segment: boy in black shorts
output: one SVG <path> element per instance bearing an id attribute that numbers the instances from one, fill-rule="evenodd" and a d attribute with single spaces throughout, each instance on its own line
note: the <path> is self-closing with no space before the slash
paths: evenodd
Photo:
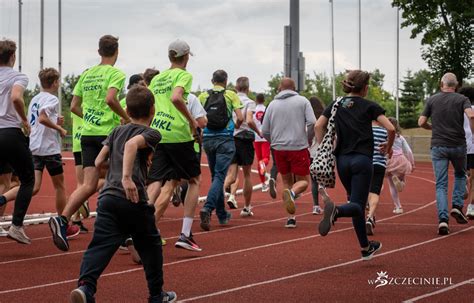
<path id="1" fill-rule="evenodd" d="M 160 133 L 149 126 L 154 116 L 155 111 L 153 94 L 146 87 L 136 86 L 129 91 L 126 98 L 127 112 L 131 119 L 131 123 L 114 129 L 104 142 L 104 146 L 95 161 L 95 166 L 99 168 L 108 161 L 109 166 L 104 187 L 100 193 L 93 237 L 89 246 L 83 257 L 78 285 L 80 286 L 71 292 L 71 303 L 86 303 L 95 302 L 95 296 L 97 281 L 125 237 L 131 235 L 137 250 L 141 258 L 146 275 L 149 292 L 148 302 L 173 302 L 177 299 L 175 292 L 166 292 L 162 291 L 163 281 L 163 262 L 161 238 L 155 225 L 154 206 L 148 203 L 148 198 L 145 187 L 148 157 L 154 150 L 161 139 Z"/>

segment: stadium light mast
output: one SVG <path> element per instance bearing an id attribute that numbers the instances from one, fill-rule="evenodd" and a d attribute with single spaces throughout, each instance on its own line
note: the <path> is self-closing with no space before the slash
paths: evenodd
<path id="1" fill-rule="evenodd" d="M 40 5 L 40 69 L 43 69 L 44 63 L 44 0 L 41 0 Z"/>
<path id="2" fill-rule="evenodd" d="M 396 116 L 397 122 L 399 119 L 399 81 L 400 83 L 399 74 L 399 41 L 400 43 L 399 34 L 400 29 L 399 20 L 399 8 L 397 8 L 397 12 L 396 16 L 397 20 L 396 22 L 397 26 L 396 33 Z"/>
<path id="3" fill-rule="evenodd" d="M 58 0 L 58 71 L 60 76 L 59 79 L 58 100 L 59 98 L 59 112 L 62 113 L 62 11 L 61 0 Z"/>
<path id="4" fill-rule="evenodd" d="M 361 69 L 361 0 L 358 0 L 358 67 L 360 71 Z"/>
<path id="5" fill-rule="evenodd" d="M 18 68 L 21 73 L 22 67 L 22 0 L 18 0 L 19 16 L 19 25 L 18 23 L 19 31 L 19 35 L 18 39 L 19 43 L 18 54 Z"/>
<path id="6" fill-rule="evenodd" d="M 333 100 L 337 99 L 336 98 L 336 93 L 335 72 L 335 64 L 334 35 L 334 13 L 333 0 L 329 0 L 330 4 L 330 16 L 331 36 L 331 55 L 332 69 L 331 73 L 332 81 L 332 90 Z"/>
<path id="7" fill-rule="evenodd" d="M 296 84 L 297 91 L 302 91 L 306 88 L 304 86 L 305 78 L 305 60 L 301 51 L 300 53 L 300 39 L 299 35 L 300 31 L 299 4 L 299 0 L 290 0 L 290 24 L 284 27 L 284 75 L 293 79 Z"/>

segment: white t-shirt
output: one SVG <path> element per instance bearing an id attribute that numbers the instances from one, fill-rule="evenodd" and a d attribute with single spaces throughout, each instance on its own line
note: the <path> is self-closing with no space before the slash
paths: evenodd
<path id="1" fill-rule="evenodd" d="M 187 107 L 194 119 L 199 119 L 197 118 L 205 117 L 207 114 L 205 110 L 199 100 L 195 95 L 190 93 L 187 98 Z"/>
<path id="2" fill-rule="evenodd" d="M 247 95 L 243 93 L 239 93 L 237 94 L 243 106 L 242 111 L 242 113 L 244 120 L 240 127 L 240 128 L 234 130 L 234 136 L 236 136 L 241 133 L 246 132 L 244 131 L 253 133 L 253 130 L 249 127 L 247 122 L 246 119 L 248 111 L 250 111 L 255 114 L 256 103 L 247 96 Z"/>
<path id="3" fill-rule="evenodd" d="M 14 70 L 13 68 L 9 67 L 0 67 L 0 128 L 21 128 L 22 126 L 21 119 L 14 108 L 13 104 L 11 100 L 11 94 L 13 86 L 18 85 L 26 89 L 28 84 L 28 80 L 27 76 Z"/>
<path id="4" fill-rule="evenodd" d="M 263 118 L 265 113 L 266 107 L 264 104 L 257 104 L 255 109 L 254 116 L 253 114 L 254 121 L 257 127 L 260 131 L 262 130 L 262 126 Z M 259 134 L 255 134 L 255 141 L 258 142 L 264 142 L 268 141 L 264 138 L 257 135 Z"/>
<path id="5" fill-rule="evenodd" d="M 59 101 L 57 97 L 47 92 L 41 92 L 31 100 L 28 110 L 28 118 L 31 126 L 30 143 L 30 149 L 33 155 L 40 156 L 47 156 L 60 154 L 61 150 L 60 141 L 60 135 L 58 131 L 39 123 L 39 116 L 42 111 L 44 111 L 50 120 L 56 125 L 59 114 Z"/>
<path id="6" fill-rule="evenodd" d="M 469 119 L 465 113 L 464 116 L 464 127 L 466 140 L 467 154 L 474 154 L 474 137 L 471 130 Z M 474 110 L 474 106 L 470 106 L 473 108 Z"/>

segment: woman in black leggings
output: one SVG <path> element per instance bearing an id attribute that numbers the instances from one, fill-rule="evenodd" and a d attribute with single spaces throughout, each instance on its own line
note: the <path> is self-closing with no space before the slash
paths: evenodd
<path id="1" fill-rule="evenodd" d="M 338 175 L 346 190 L 350 202 L 337 206 L 327 196 L 322 195 L 325 202 L 324 217 L 319 225 L 319 233 L 325 237 L 338 217 L 352 217 L 353 225 L 360 245 L 363 260 L 370 260 L 375 252 L 383 246 L 377 241 L 368 241 L 365 225 L 365 211 L 372 174 L 373 141 L 372 126 L 373 119 L 377 121 L 388 131 L 388 141 L 379 147 L 381 151 L 390 155 L 395 133 L 394 127 L 384 114 L 385 110 L 376 103 L 365 99 L 367 95 L 370 76 L 366 71 L 354 70 L 348 73 L 342 83 L 343 89 L 347 94 L 340 102 L 335 118 L 337 141 L 335 151 Z M 325 109 L 315 126 L 315 131 L 319 143 L 322 141 L 334 102 Z"/>

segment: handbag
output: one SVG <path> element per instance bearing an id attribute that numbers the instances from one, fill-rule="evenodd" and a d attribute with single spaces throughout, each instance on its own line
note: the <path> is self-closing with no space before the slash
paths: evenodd
<path id="1" fill-rule="evenodd" d="M 320 187 L 327 188 L 334 188 L 336 179 L 335 172 L 336 157 L 333 152 L 334 142 L 336 138 L 335 118 L 338 108 L 343 97 L 339 97 L 333 105 L 331 109 L 331 115 L 328 121 L 327 130 L 322 141 L 318 146 L 316 150 L 316 154 L 310 166 L 310 172 L 313 179 L 318 183 Z"/>

